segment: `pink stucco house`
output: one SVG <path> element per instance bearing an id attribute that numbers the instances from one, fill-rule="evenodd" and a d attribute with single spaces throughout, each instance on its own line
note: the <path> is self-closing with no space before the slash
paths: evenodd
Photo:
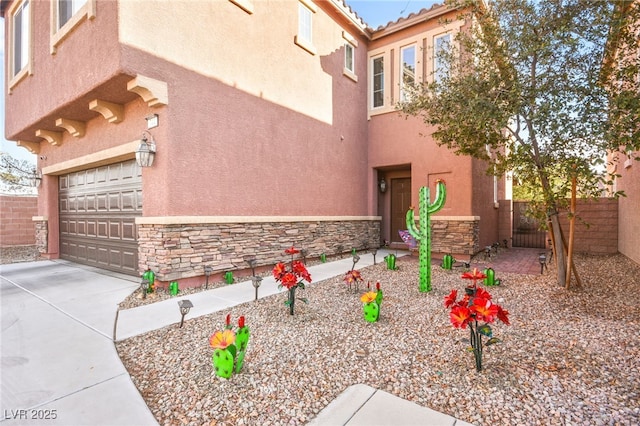
<path id="1" fill-rule="evenodd" d="M 394 106 L 405 96 L 402 84 L 427 80 L 438 70 L 433 51 L 470 23 L 458 20 L 456 12 L 439 5 L 375 30 L 370 28 L 341 0 L 227 0 L 186 2 L 87 0 L 57 1 L 1 0 L 6 42 L 6 137 L 38 155 L 37 168 L 42 177 L 38 192 L 37 241 L 40 251 L 49 258 L 62 258 L 137 276 L 149 266 L 162 282 L 180 279 L 183 286 L 201 282 L 206 265 L 219 275 L 229 270 L 246 270 L 249 258 L 266 267 L 281 259 L 283 249 L 292 245 L 306 249 L 309 257 L 378 247 L 384 242 L 404 248 L 397 231 L 403 229 L 406 210 L 418 204 L 418 189 L 444 178 L 449 194 L 444 208 L 433 217 L 433 253 L 452 253 L 460 260 L 505 237 L 499 233 L 499 218 L 507 200 L 504 180 L 486 176 L 484 163 L 439 149 L 420 120 L 401 117 Z M 156 155 L 151 167 L 140 167 L 134 158 L 143 141 L 155 144 Z"/>

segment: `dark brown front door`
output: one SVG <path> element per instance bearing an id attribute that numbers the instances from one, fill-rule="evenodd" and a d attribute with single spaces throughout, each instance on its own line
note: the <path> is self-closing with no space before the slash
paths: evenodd
<path id="1" fill-rule="evenodd" d="M 391 180 L 391 218 L 390 222 L 391 228 L 391 242 L 403 242 L 399 235 L 398 231 L 407 229 L 406 222 L 406 214 L 411 204 L 411 178 L 396 178 Z"/>

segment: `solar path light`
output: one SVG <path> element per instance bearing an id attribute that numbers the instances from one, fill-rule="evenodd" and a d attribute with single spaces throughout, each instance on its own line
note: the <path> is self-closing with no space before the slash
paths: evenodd
<path id="1" fill-rule="evenodd" d="M 192 302 L 189 300 L 181 300 L 177 302 L 180 310 L 181 316 L 181 320 L 179 328 L 182 328 L 184 320 L 184 318 L 188 313 L 193 306 Z"/>

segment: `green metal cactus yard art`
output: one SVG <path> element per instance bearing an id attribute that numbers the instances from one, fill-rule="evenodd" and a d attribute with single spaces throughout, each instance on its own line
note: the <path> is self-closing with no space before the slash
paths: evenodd
<path id="1" fill-rule="evenodd" d="M 249 338 L 249 329 L 245 324 L 245 319 L 243 315 L 239 317 L 237 329 L 234 331 L 230 323 L 230 315 L 227 315 L 225 327 L 223 331 L 217 331 L 210 336 L 209 341 L 210 345 L 214 350 L 212 361 L 216 375 L 228 379 L 235 373 L 239 373 L 242 368 Z"/>
<path id="2" fill-rule="evenodd" d="M 421 187 L 419 193 L 419 219 L 420 225 L 418 229 L 415 222 L 413 207 L 408 210 L 406 216 L 406 224 L 411 235 L 418 241 L 419 249 L 420 278 L 419 287 L 419 292 L 427 292 L 431 291 L 431 214 L 435 213 L 441 209 L 444 205 L 446 197 L 446 188 L 443 180 L 436 180 L 436 196 L 433 204 L 430 204 L 430 192 L 428 187 Z"/>

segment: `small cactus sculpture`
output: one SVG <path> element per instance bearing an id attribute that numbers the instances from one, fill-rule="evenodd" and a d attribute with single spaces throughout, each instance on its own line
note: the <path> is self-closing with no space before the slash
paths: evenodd
<path id="1" fill-rule="evenodd" d="M 379 282 L 377 282 L 376 285 L 376 303 L 377 303 L 379 308 L 381 308 L 381 306 L 383 299 L 383 292 L 382 290 Z"/>
<path id="2" fill-rule="evenodd" d="M 418 228 L 415 223 L 413 207 L 409 209 L 406 215 L 406 221 L 407 227 L 411 235 L 418 241 L 419 247 L 420 277 L 419 292 L 427 292 L 431 291 L 431 215 L 441 209 L 444 205 L 446 198 L 446 188 L 443 180 L 436 180 L 436 196 L 433 204 L 430 204 L 430 193 L 428 187 L 421 187 L 419 193 L 419 205 L 420 211 L 419 215 L 420 227 Z"/>
<path id="3" fill-rule="evenodd" d="M 485 269 L 484 268 L 483 272 L 486 276 L 483 281 L 484 285 L 489 286 L 496 286 L 500 285 L 500 280 L 495 278 L 495 272 L 493 268 L 490 267 Z"/>
<path id="4" fill-rule="evenodd" d="M 209 339 L 210 346 L 215 349 L 211 359 L 217 376 L 229 379 L 233 373 L 239 373 L 242 367 L 245 354 L 249 338 L 249 329 L 245 324 L 244 316 L 241 316 L 238 321 L 238 329 L 234 332 L 230 322 L 230 315 L 227 315 L 225 329 L 222 331 L 218 331 L 211 335 Z"/>
<path id="5" fill-rule="evenodd" d="M 441 267 L 447 270 L 451 270 L 453 266 L 453 265 L 456 261 L 451 254 L 446 254 L 443 258 Z"/>
<path id="6" fill-rule="evenodd" d="M 245 324 L 245 320 L 244 316 L 241 316 L 238 321 L 238 329 L 236 333 L 236 345 L 237 351 L 236 358 L 235 373 L 239 373 L 242 368 L 245 355 L 250 334 L 249 329 Z"/>
<path id="7" fill-rule="evenodd" d="M 153 293 L 155 288 L 155 273 L 149 268 L 143 273 L 142 278 L 147 281 L 148 281 L 149 284 L 147 288 L 147 293 Z"/>
<path id="8" fill-rule="evenodd" d="M 361 296 L 361 300 L 363 303 L 363 311 L 364 319 L 368 322 L 377 322 L 379 319 L 383 295 L 379 282 L 376 283 L 376 291 L 371 291 L 371 284 L 369 281 L 367 284 L 367 292 Z"/>
<path id="9" fill-rule="evenodd" d="M 375 322 L 378 320 L 380 308 L 376 301 L 378 294 L 372 291 L 366 293 L 361 296 L 361 300 L 363 303 L 363 309 L 364 319 L 369 322 Z"/>

